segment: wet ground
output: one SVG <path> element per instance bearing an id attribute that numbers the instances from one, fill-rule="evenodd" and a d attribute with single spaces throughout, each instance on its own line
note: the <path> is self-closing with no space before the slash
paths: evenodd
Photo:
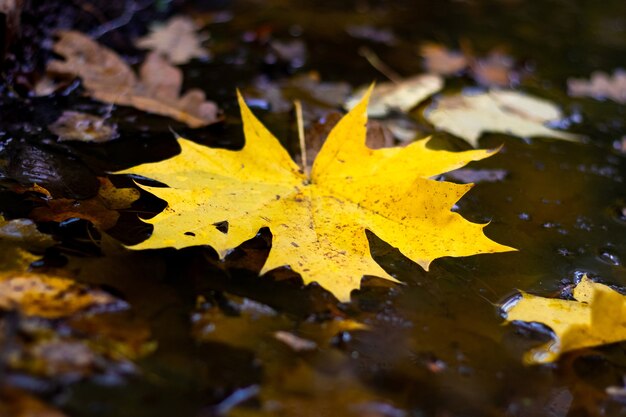
<path id="1" fill-rule="evenodd" d="M 74 379 L 6 369 L 2 373 L 6 384 L 34 393 L 70 416 L 357 416 L 575 416 L 626 415 L 624 396 L 608 396 L 606 387 L 623 387 L 626 370 L 625 343 L 573 352 L 552 365 L 524 366 L 522 353 L 550 338 L 544 327 L 504 325 L 499 305 L 521 290 L 545 296 L 563 296 L 584 273 L 623 292 L 626 288 L 626 156 L 620 144 L 626 132 L 626 107 L 612 101 L 567 97 L 566 79 L 587 76 L 596 69 L 610 72 L 626 64 L 626 5 L 620 0 L 599 2 L 555 0 L 345 2 L 319 1 L 304 4 L 280 0 L 268 2 L 241 1 L 210 13 L 199 4 L 183 6 L 182 12 L 204 17 L 213 59 L 184 64 L 185 88 L 199 87 L 224 110 L 225 122 L 195 130 L 174 121 L 125 107 L 113 107 L 82 97 L 80 88 L 69 87 L 64 93 L 38 98 L 6 93 L 1 101 L 0 144 L 4 182 L 36 182 L 69 198 L 90 198 L 98 189 L 97 176 L 177 153 L 173 131 L 205 145 L 238 148 L 243 140 L 234 89 L 239 88 L 253 96 L 260 76 L 271 83 L 313 70 L 326 82 L 348 82 L 352 87 L 386 79 L 359 53 L 365 46 L 403 77 L 424 71 L 417 47 L 427 40 L 453 47 L 469 42 L 478 54 L 503 46 L 527 75 L 512 87 L 560 104 L 567 118 L 559 127 L 584 136 L 580 144 L 547 138 L 526 139 L 500 134 L 484 134 L 480 147 L 503 147 L 498 154 L 469 167 L 506 171 L 501 181 L 480 183 L 459 202 L 458 211 L 471 222 L 490 222 L 485 234 L 497 242 L 517 248 L 519 252 L 436 260 L 428 273 L 370 233 L 369 237 L 375 259 L 405 285 L 397 285 L 369 277 L 344 305 L 315 284 L 304 288 L 296 275 L 284 270 L 257 277 L 272 241 L 267 229 L 221 262 L 210 247 L 132 252 L 115 242 L 134 243 L 146 238 L 151 230 L 137 218 L 157 214 L 165 205 L 145 192 L 104 236 L 84 219 L 41 223 L 38 228 L 59 240 L 31 270 L 71 272 L 81 282 L 100 286 L 130 304 L 130 311 L 108 313 L 92 326 L 108 321 L 129 333 L 118 337 L 124 347 L 138 329 L 150 329 L 150 340 L 158 346 L 126 369 L 103 366 Z M 104 144 L 60 143 L 44 128 L 69 108 L 109 116 L 119 126 L 120 138 Z M 293 112 L 272 112 L 259 94 L 254 111 L 295 155 L 298 148 Z M 465 141 L 443 132 L 435 132 L 422 117 L 427 101 L 408 115 L 424 133 L 434 133 L 433 147 L 451 150 L 470 149 Z M 6 186 L 0 190 L 0 210 L 7 219 L 28 217 L 34 202 Z M 297 59 L 283 60 L 272 52 L 271 41 L 303 40 L 307 53 Z M 275 331 L 289 331 L 316 343 L 316 349 L 296 351 L 272 336 Z M 445 93 L 477 85 L 471 78 L 462 75 L 448 78 Z M 342 329 L 331 318 L 339 316 L 366 324 L 367 329 Z M 130 178 L 111 174 L 113 184 L 132 186 Z M 119 51 L 131 62 L 138 62 L 140 51 Z M 45 165 L 44 175 L 31 167 Z"/>

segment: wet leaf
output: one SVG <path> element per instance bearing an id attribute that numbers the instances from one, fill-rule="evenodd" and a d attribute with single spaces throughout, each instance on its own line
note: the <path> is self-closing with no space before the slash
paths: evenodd
<path id="1" fill-rule="evenodd" d="M 207 49 L 202 47 L 202 43 L 207 39 L 207 35 L 202 35 L 198 33 L 198 28 L 194 22 L 189 17 L 180 15 L 173 17 L 164 24 L 153 26 L 149 34 L 137 40 L 134 44 L 139 48 L 154 51 L 166 58 L 171 63 L 177 65 L 184 64 L 195 58 L 205 59 L 209 57 L 210 53 Z"/>
<path id="2" fill-rule="evenodd" d="M 439 91 L 443 86 L 443 79 L 437 75 L 426 74 L 410 77 L 396 83 L 389 82 L 377 84 L 372 92 L 368 109 L 368 115 L 372 117 L 384 117 L 394 110 L 405 112 L 409 110 L 433 94 Z M 346 101 L 345 106 L 348 110 L 354 108 L 362 99 L 369 88 L 363 87 L 358 90 Z"/>
<path id="3" fill-rule="evenodd" d="M 0 275 L 0 308 L 7 310 L 18 310 L 26 316 L 36 316 L 50 319 L 55 318 L 66 317 L 88 308 L 126 305 L 121 301 L 116 299 L 104 291 L 89 288 L 67 278 L 25 272 L 18 274 L 9 272 Z"/>
<path id="4" fill-rule="evenodd" d="M 469 74 L 479 83 L 485 86 L 494 87 L 508 87 L 514 82 L 519 81 L 520 75 L 519 71 L 515 71 L 515 60 L 501 49 L 493 49 L 487 56 L 481 57 L 475 57 L 468 42 L 464 44 L 463 52 L 459 51 L 451 50 L 444 46 L 436 43 L 424 43 L 420 48 L 420 54 L 424 59 L 424 65 L 427 71 L 436 74 L 440 74 L 446 76 L 456 74 L 467 69 Z"/>
<path id="5" fill-rule="evenodd" d="M 82 314 L 78 312 L 70 317 L 51 320 L 43 320 L 39 317 L 28 317 L 20 316 L 17 323 L 18 332 L 7 350 L 5 366 L 12 372 L 26 373 L 55 380 L 65 384 L 97 375 L 107 375 L 111 382 L 125 376 L 137 373 L 137 368 L 133 361 L 154 351 L 156 344 L 149 339 L 151 335 L 146 323 L 135 320 L 126 312 L 120 312 L 114 308 L 109 308 L 111 312 L 96 314 Z"/>
<path id="6" fill-rule="evenodd" d="M 617 70 L 611 75 L 600 71 L 594 72 L 591 76 L 590 80 L 571 78 L 567 82 L 569 95 L 576 97 L 593 97 L 599 99 L 609 99 L 622 104 L 626 103 L 626 71 L 622 70 Z"/>
<path id="7" fill-rule="evenodd" d="M 525 293 L 515 302 L 505 306 L 506 320 L 510 322 L 520 321 L 541 323 L 549 327 L 552 331 L 553 340 L 527 353 L 524 359 L 527 364 L 547 363 L 555 361 L 564 353 L 580 349 L 614 343 L 626 340 L 626 297 L 607 286 L 592 281 L 585 275 L 573 290 L 573 300 L 566 300 L 540 297 Z"/>
<path id="8" fill-rule="evenodd" d="M 156 53 L 150 53 L 141 66 L 138 78 L 130 67 L 113 51 L 99 44 L 82 33 L 71 31 L 59 32 L 59 39 L 54 46 L 54 51 L 65 58 L 65 61 L 50 61 L 47 69 L 49 73 L 80 77 L 91 98 L 109 103 L 131 106 L 141 110 L 174 118 L 193 128 L 201 127 L 219 121 L 217 105 L 210 101 L 206 101 L 204 92 L 198 89 L 192 89 L 180 96 L 183 79 L 181 70 L 170 65 Z"/>
<path id="9" fill-rule="evenodd" d="M 468 60 L 462 52 L 451 50 L 442 45 L 435 43 L 426 43 L 421 45 L 420 50 L 420 54 L 424 59 L 424 63 L 425 67 L 428 72 L 443 75 L 453 75 L 465 69 L 468 65 Z"/>
<path id="10" fill-rule="evenodd" d="M 240 100 L 246 145 L 239 151 L 208 148 L 183 139 L 178 140 L 183 153 L 166 161 L 138 166 L 123 172 L 151 178 L 166 184 L 171 188 L 141 187 L 169 203 L 167 209 L 149 221 L 155 228 L 151 238 L 131 248 L 142 249 L 211 245 L 222 259 L 234 248 L 255 236 L 261 227 L 269 227 L 273 235 L 272 249 L 261 273 L 287 265 L 301 275 L 305 283 L 317 282 L 341 300 L 349 300 L 351 290 L 358 288 L 363 275 L 373 275 L 396 281 L 371 258 L 366 228 L 426 269 L 434 259 L 444 256 L 465 256 L 514 250 L 489 240 L 483 233 L 484 225 L 470 223 L 449 208 L 472 187 L 430 180 L 432 176 L 460 167 L 471 161 L 488 157 L 493 152 L 484 150 L 453 153 L 428 149 L 424 140 L 402 148 L 369 149 L 365 144 L 367 95 L 332 131 L 314 163 L 310 177 L 304 176 L 281 145 L 250 111 L 240 96 Z"/>
<path id="11" fill-rule="evenodd" d="M 115 225 L 119 217 L 118 210 L 129 208 L 133 202 L 137 200 L 140 195 L 139 191 L 133 188 L 117 188 L 111 183 L 109 178 L 99 178 L 100 182 L 100 187 L 98 191 L 98 195 L 92 198 L 84 200 L 78 200 L 62 198 L 47 200 L 44 206 L 37 207 L 31 211 L 30 217 L 40 222 L 52 221 L 61 222 L 71 218 L 80 218 L 90 221 L 101 230 L 105 230 L 109 229 Z"/>
<path id="12" fill-rule="evenodd" d="M 59 141 L 77 141 L 101 143 L 115 139 L 119 136 L 117 130 L 116 124 L 108 124 L 105 119 L 94 115 L 72 111 L 64 111 L 60 117 L 52 124 L 48 126 L 48 129 L 59 137 Z"/>
<path id="13" fill-rule="evenodd" d="M 13 271 L 26 269 L 28 265 L 38 258 L 30 252 L 41 253 L 47 248 L 51 246 L 55 243 L 51 236 L 39 232 L 34 222 L 29 219 L 16 219 L 7 221 L 0 215 L 0 263 L 2 270 Z"/>
<path id="14" fill-rule="evenodd" d="M 465 139 L 474 147 L 478 147 L 478 140 L 483 132 L 496 132 L 525 137 L 540 136 L 554 137 L 565 140 L 574 141 L 578 139 L 577 135 L 549 128 L 543 125 L 551 121 L 557 121 L 562 118 L 562 114 L 558 107 L 548 101 L 517 92 L 506 90 L 494 90 L 489 92 L 472 95 L 457 95 L 445 97 L 437 101 L 434 108 L 426 113 L 426 118 L 438 128 L 449 132 Z"/>

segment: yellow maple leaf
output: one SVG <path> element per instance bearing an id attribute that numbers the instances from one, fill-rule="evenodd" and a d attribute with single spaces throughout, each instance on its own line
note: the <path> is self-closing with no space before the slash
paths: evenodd
<path id="1" fill-rule="evenodd" d="M 161 162 L 141 165 L 122 172 L 154 179 L 167 185 L 171 188 L 141 186 L 168 203 L 168 208 L 148 222 L 155 226 L 151 238 L 132 248 L 139 249 L 170 247 L 179 248 L 204 244 L 212 246 L 222 258 L 232 249 L 255 236 L 261 227 L 269 227 L 273 235 L 272 247 L 261 273 L 286 265 L 301 275 L 305 283 L 317 282 L 341 300 L 348 300 L 352 289 L 359 288 L 361 277 L 368 274 L 396 281 L 372 259 L 365 229 L 369 230 L 426 269 L 434 259 L 445 256 L 465 256 L 514 250 L 487 239 L 482 230 L 485 225 L 471 223 L 449 209 L 473 186 L 434 181 L 431 177 L 489 156 L 493 151 L 477 150 L 455 153 L 428 149 L 424 140 L 405 147 L 372 150 L 365 145 L 368 94 L 331 132 L 314 162 L 310 176 L 305 176 L 277 140 L 257 119 L 239 95 L 246 144 L 240 151 L 209 148 L 180 138 L 181 154 Z M 228 228 L 216 227 L 228 223 Z"/>
<path id="2" fill-rule="evenodd" d="M 523 359 L 528 364 L 548 363 L 557 360 L 562 353 L 584 348 L 619 342 L 626 339 L 626 297 L 605 285 L 593 282 L 585 275 L 574 289 L 573 294 L 574 300 L 566 300 L 541 297 L 522 292 L 521 298 L 505 308 L 507 321 L 537 322 L 546 325 L 554 331 L 553 340 L 528 352 Z"/>

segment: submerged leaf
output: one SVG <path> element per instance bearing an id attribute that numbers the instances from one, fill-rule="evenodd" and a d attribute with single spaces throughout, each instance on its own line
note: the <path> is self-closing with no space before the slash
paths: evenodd
<path id="1" fill-rule="evenodd" d="M 558 120 L 563 117 L 561 111 L 553 104 L 547 101 L 513 91 L 503 90 L 494 90 L 489 92 L 472 95 L 457 95 L 445 97 L 437 101 L 434 108 L 426 114 L 426 118 L 438 128 L 449 132 L 466 140 L 476 148 L 478 141 L 483 132 L 500 132 L 524 137 L 541 136 L 555 137 L 560 139 L 573 141 L 577 140 L 578 136 L 546 127 L 545 123 Z"/>
<path id="2" fill-rule="evenodd" d="M 553 362 L 563 353 L 584 348 L 614 343 L 626 340 L 626 297 L 605 285 L 593 282 L 585 275 L 574 289 L 573 294 L 574 300 L 565 300 L 542 297 L 524 293 L 518 301 L 505 308 L 506 317 L 507 321 L 539 322 L 549 327 L 553 332 L 553 340 L 527 353 L 525 357 L 525 363 L 530 364 Z"/>
<path id="3" fill-rule="evenodd" d="M 65 61 L 51 61 L 47 69 L 49 73 L 76 76 L 81 78 L 88 94 L 95 99 L 114 104 L 131 106 L 138 109 L 174 118 L 194 128 L 200 127 L 219 121 L 217 105 L 210 101 L 206 101 L 204 92 L 198 89 L 192 89 L 180 96 L 183 79 L 181 70 L 170 65 L 156 53 L 150 53 L 140 68 L 138 78 L 129 66 L 113 51 L 99 44 L 85 35 L 74 31 L 59 32 L 59 40 L 54 46 L 54 51 L 65 58 Z"/>
<path id="4" fill-rule="evenodd" d="M 155 226 L 151 238 L 132 248 L 141 249 L 211 245 L 222 258 L 241 243 L 254 237 L 261 228 L 269 227 L 273 235 L 272 249 L 261 273 L 287 265 L 301 275 L 305 283 L 317 282 L 341 300 L 349 300 L 351 290 L 359 288 L 363 275 L 373 275 L 396 281 L 372 259 L 365 231 L 369 230 L 426 269 L 434 259 L 445 256 L 465 256 L 514 250 L 489 240 L 482 232 L 485 225 L 470 223 L 449 209 L 472 187 L 430 180 L 436 175 L 487 157 L 494 152 L 482 150 L 454 153 L 427 149 L 425 141 L 416 142 L 406 147 L 372 150 L 365 145 L 367 96 L 334 127 L 316 159 L 309 179 L 301 172 L 278 141 L 250 111 L 240 96 L 240 101 L 246 144 L 240 151 L 209 148 L 180 138 L 181 154 L 165 161 L 146 164 L 126 170 L 124 173 L 139 175 L 167 184 L 170 188 L 141 187 L 169 203 L 165 211 L 147 221 Z M 229 228 L 218 227 L 226 222 Z"/>

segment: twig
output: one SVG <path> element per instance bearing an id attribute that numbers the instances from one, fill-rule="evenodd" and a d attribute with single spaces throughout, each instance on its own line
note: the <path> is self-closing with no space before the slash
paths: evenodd
<path id="1" fill-rule="evenodd" d="M 298 100 L 294 101 L 294 102 L 298 132 L 298 136 L 299 140 L 301 157 L 301 162 L 304 174 L 308 178 L 309 174 L 308 169 L 307 156 L 305 140 L 302 110 L 301 102 Z"/>
<path id="2" fill-rule="evenodd" d="M 398 84 L 402 82 L 402 77 L 395 71 L 383 62 L 379 58 L 374 51 L 367 47 L 361 47 L 358 51 L 359 55 L 363 56 L 374 68 L 394 83 Z"/>

